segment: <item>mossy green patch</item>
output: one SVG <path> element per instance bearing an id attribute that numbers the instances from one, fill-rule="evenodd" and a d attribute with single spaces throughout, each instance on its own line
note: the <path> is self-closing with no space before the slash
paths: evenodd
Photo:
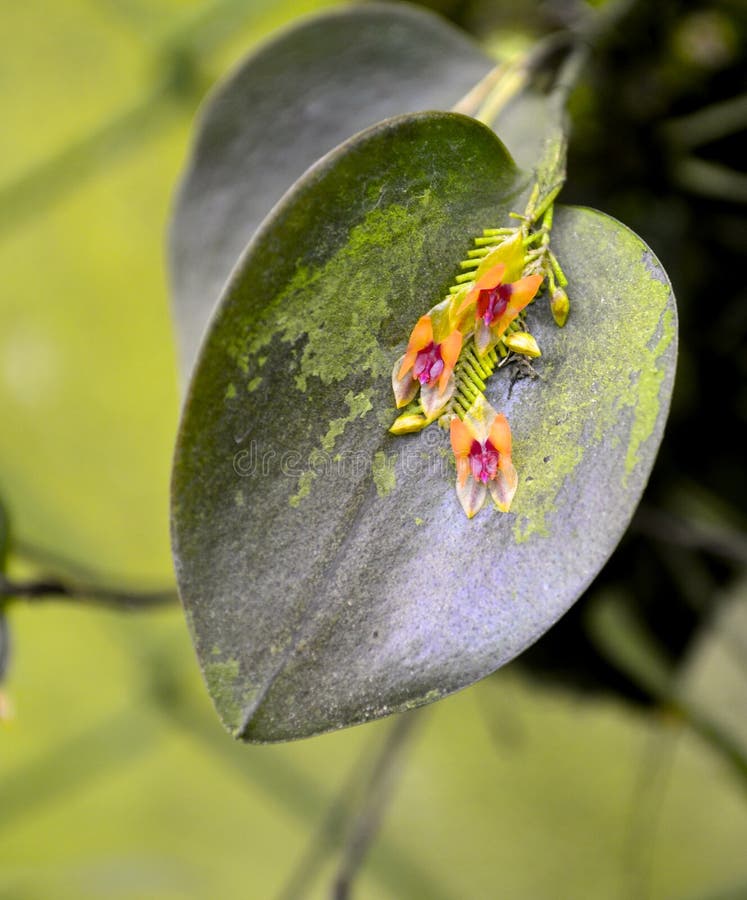
<path id="1" fill-rule="evenodd" d="M 299 476 L 296 493 L 291 496 L 289 500 L 290 507 L 297 508 L 304 499 L 309 496 L 313 482 L 316 477 L 316 473 L 313 469 L 308 469 Z"/>
<path id="2" fill-rule="evenodd" d="M 235 386 L 233 383 L 229 383 L 228 387 L 226 389 L 225 395 L 225 399 L 228 400 L 234 399 L 237 395 L 237 391 Z"/>
<path id="3" fill-rule="evenodd" d="M 393 245 L 402 246 L 402 234 L 408 234 L 414 258 L 420 253 L 424 235 L 412 230 L 413 207 L 393 204 L 383 209 L 373 209 L 351 230 L 348 241 L 321 266 L 299 265 L 284 291 L 273 302 L 274 315 L 269 326 L 253 337 L 248 346 L 249 356 L 257 355 L 275 340 L 294 345 L 301 339 L 305 340 L 294 382 L 300 391 L 305 391 L 310 377 L 318 377 L 324 385 L 344 381 L 354 372 L 368 372 L 373 379 L 388 372 L 392 364 L 390 356 L 381 348 L 378 336 L 381 324 L 390 313 L 386 297 L 394 293 L 384 284 L 371 278 L 371 270 L 387 273 L 386 257 Z M 427 192 L 412 201 L 424 208 L 437 206 L 433 196 Z M 303 303 L 296 302 L 299 296 L 303 296 Z"/>
<path id="4" fill-rule="evenodd" d="M 607 217 L 598 215 L 574 219 L 573 234 L 554 233 L 563 249 L 559 258 L 570 278 L 571 315 L 565 328 L 552 333 L 537 368 L 543 379 L 532 386 L 527 402 L 535 429 L 526 435 L 517 421 L 514 459 L 521 481 L 511 510 L 517 515 L 513 533 L 517 543 L 548 532 L 548 516 L 555 510 L 557 497 L 564 484 L 580 464 L 587 449 L 604 441 L 612 451 L 622 439 L 628 442 L 624 465 L 619 466 L 621 480 L 638 464 L 640 446 L 651 435 L 659 417 L 662 384 L 668 365 L 661 359 L 675 336 L 674 316 L 668 306 L 672 290 L 657 268 L 651 269 L 651 254 L 637 235 Z M 530 312 L 529 322 L 545 313 L 539 302 Z"/>
<path id="5" fill-rule="evenodd" d="M 639 449 L 652 433 L 659 413 L 661 384 L 666 370 L 657 363 L 674 338 L 676 329 L 672 311 L 666 311 L 662 320 L 661 334 L 654 348 L 642 358 L 636 388 L 637 400 L 632 428 L 626 456 L 624 482 L 639 460 Z"/>
<path id="6" fill-rule="evenodd" d="M 396 485 L 395 465 L 396 455 L 389 456 L 383 451 L 378 451 L 374 456 L 372 462 L 372 474 L 376 489 L 379 497 L 385 497 L 393 490 Z"/>
<path id="7" fill-rule="evenodd" d="M 373 408 L 371 400 L 371 391 L 354 394 L 349 390 L 344 398 L 349 410 L 348 415 L 331 420 L 328 430 L 322 438 L 321 445 L 325 451 L 331 451 L 337 438 L 343 434 L 346 426 L 358 418 L 362 418 Z"/>
<path id="8" fill-rule="evenodd" d="M 235 686 L 239 678 L 239 664 L 237 660 L 231 660 L 224 662 L 210 662 L 203 667 L 209 692 L 222 719 L 231 730 L 235 730 L 239 726 L 241 719 L 241 704 L 235 696 Z"/>
<path id="9" fill-rule="evenodd" d="M 299 475 L 296 492 L 289 498 L 289 502 L 292 507 L 298 507 L 302 500 L 309 496 L 313 483 L 317 476 L 317 472 L 329 468 L 330 460 L 329 454 L 333 449 L 336 441 L 345 431 L 346 427 L 356 420 L 365 417 L 373 408 L 371 399 L 372 390 L 355 393 L 348 391 L 344 399 L 349 411 L 347 415 L 331 420 L 327 429 L 320 442 L 320 446 L 312 449 L 308 458 L 308 468 Z M 342 458 L 339 454 L 332 459 L 336 463 L 340 463 Z"/>

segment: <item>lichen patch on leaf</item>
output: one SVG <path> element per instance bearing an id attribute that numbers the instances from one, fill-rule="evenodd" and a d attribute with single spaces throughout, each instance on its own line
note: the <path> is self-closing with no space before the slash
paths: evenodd
<path id="1" fill-rule="evenodd" d="M 250 362 L 275 341 L 294 345 L 300 341 L 304 342 L 295 379 L 298 389 L 305 392 L 310 378 L 317 377 L 324 385 L 344 381 L 355 371 L 368 373 L 372 380 L 387 372 L 391 364 L 378 339 L 381 323 L 391 314 L 386 297 L 392 294 L 381 282 L 370 277 L 370 271 L 385 272 L 387 255 L 393 242 L 411 226 L 412 209 L 401 205 L 391 205 L 384 209 L 373 209 L 351 232 L 347 244 L 319 267 L 300 266 L 284 291 L 269 304 L 265 327 L 249 341 L 244 351 Z M 423 237 L 416 232 L 411 236 L 413 257 L 422 251 Z M 417 200 L 422 206 L 434 205 L 435 201 L 429 194 Z M 297 298 L 303 296 L 304 303 L 298 303 Z"/>
<path id="2" fill-rule="evenodd" d="M 383 451 L 379 451 L 375 453 L 372 462 L 372 474 L 378 496 L 385 497 L 389 495 L 396 485 L 395 463 L 396 459 L 396 455 L 388 455 Z"/>
<path id="3" fill-rule="evenodd" d="M 523 472 L 532 475 L 532 481 L 522 483 L 512 508 L 518 515 L 513 534 L 518 543 L 549 532 L 549 517 L 555 512 L 557 498 L 566 481 L 590 449 L 606 442 L 611 448 L 618 442 L 622 423 L 630 421 L 625 462 L 619 468 L 619 479 L 624 480 L 637 463 L 639 450 L 660 420 L 661 402 L 668 403 L 672 360 L 664 357 L 676 335 L 676 322 L 670 305 L 671 286 L 645 264 L 650 252 L 637 235 L 605 215 L 588 213 L 573 218 L 574 228 L 556 227 L 558 251 L 564 261 L 574 299 L 574 312 L 564 329 L 540 333 L 544 354 L 537 368 L 544 382 L 544 389 L 525 401 L 533 405 L 531 420 L 545 423 L 540 436 L 535 429 L 525 433 L 520 417 L 514 416 L 515 454 Z M 572 212 L 560 212 L 560 223 Z M 668 372 L 668 388 L 661 393 Z"/>
<path id="4" fill-rule="evenodd" d="M 242 704 L 235 696 L 235 687 L 239 679 L 239 663 L 236 659 L 223 662 L 209 662 L 204 665 L 205 677 L 210 694 L 223 720 L 233 730 L 240 725 Z M 211 652 L 215 655 L 215 646 Z"/>

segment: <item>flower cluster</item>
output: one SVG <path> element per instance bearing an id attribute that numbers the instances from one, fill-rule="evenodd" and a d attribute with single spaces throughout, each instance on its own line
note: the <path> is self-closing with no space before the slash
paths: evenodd
<path id="1" fill-rule="evenodd" d="M 536 189 L 519 226 L 485 230 L 461 266 L 463 271 L 445 299 L 418 320 L 409 337 L 405 353 L 393 365 L 392 384 L 397 410 L 403 410 L 390 429 L 395 435 L 418 431 L 437 419 L 449 429 L 457 470 L 457 496 L 467 516 L 471 519 L 491 496 L 498 510 L 509 511 L 518 480 L 511 459 L 511 431 L 505 416 L 496 412 L 484 397 L 485 381 L 499 367 L 516 356 L 532 359 L 542 355 L 536 341 L 526 328 L 523 314 L 547 278 L 552 316 L 560 327 L 565 324 L 570 306 L 564 288 L 567 282 L 549 246 L 552 221 L 552 203 L 536 210 Z"/>

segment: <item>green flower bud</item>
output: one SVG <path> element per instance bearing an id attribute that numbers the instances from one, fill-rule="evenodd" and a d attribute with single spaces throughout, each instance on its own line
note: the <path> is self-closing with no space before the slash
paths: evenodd
<path id="1" fill-rule="evenodd" d="M 536 358 L 541 356 L 541 351 L 536 341 L 532 335 L 527 332 L 518 331 L 504 336 L 503 341 L 508 348 L 515 352 L 531 358 Z"/>
<path id="2" fill-rule="evenodd" d="M 561 288 L 557 288 L 553 294 L 550 301 L 551 311 L 556 324 L 560 327 L 564 326 L 568 318 L 570 307 L 569 299 L 567 293 Z"/>
<path id="3" fill-rule="evenodd" d="M 389 429 L 392 434 L 398 435 L 416 432 L 421 430 L 429 424 L 431 420 L 419 414 L 401 414 Z"/>

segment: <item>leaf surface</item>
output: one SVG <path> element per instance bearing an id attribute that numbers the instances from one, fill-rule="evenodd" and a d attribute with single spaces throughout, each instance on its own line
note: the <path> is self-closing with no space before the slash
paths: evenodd
<path id="1" fill-rule="evenodd" d="M 170 234 L 170 262 L 173 300 L 184 374 L 190 371 L 210 315 L 228 275 L 263 218 L 302 173 L 328 151 L 358 131 L 394 115 L 430 109 L 450 109 L 494 64 L 467 36 L 427 11 L 402 4 L 372 4 L 319 15 L 289 30 L 252 55 L 215 92 L 203 110 L 192 158 L 179 192 Z"/>
<path id="2" fill-rule="evenodd" d="M 203 347 L 187 399 L 176 453 L 172 494 L 172 534 L 180 590 L 210 693 L 227 728 L 248 741 L 272 741 L 301 737 L 420 705 L 468 685 L 511 659 L 541 635 L 578 597 L 616 546 L 641 495 L 660 440 L 673 381 L 676 313 L 667 276 L 642 241 L 619 223 L 593 210 L 558 209 L 552 244 L 570 278 L 571 318 L 563 330 L 556 329 L 544 300 L 532 305 L 529 323 L 544 352 L 535 365 L 539 378 L 516 380 L 504 369 L 488 383 L 488 399 L 511 421 L 519 487 L 509 515 L 486 509 L 469 522 L 458 504 L 448 435 L 434 424 L 419 434 L 395 437 L 387 431 L 395 416 L 389 373 L 418 317 L 446 293 L 472 240 L 483 228 L 504 225 L 511 210 L 522 209 L 528 185 L 492 131 L 464 116 L 432 113 L 391 119 L 352 139 L 307 173 L 262 226 L 230 280 Z"/>

